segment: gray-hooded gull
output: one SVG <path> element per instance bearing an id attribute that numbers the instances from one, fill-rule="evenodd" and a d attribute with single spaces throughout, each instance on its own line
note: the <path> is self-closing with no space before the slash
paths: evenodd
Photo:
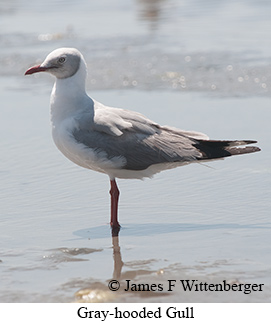
<path id="1" fill-rule="evenodd" d="M 69 159 L 80 166 L 106 174 L 110 177 L 111 211 L 111 219 L 110 223 L 113 229 L 119 229 L 118 214 L 118 206 L 119 192 L 115 178 L 140 178 L 149 177 L 163 170 L 202 160 L 222 158 L 229 156 L 250 153 L 260 151 L 258 147 L 251 146 L 241 148 L 237 146 L 255 143 L 257 141 L 245 140 L 211 140 L 204 134 L 196 132 L 185 131 L 165 126 L 161 126 L 136 112 L 106 106 L 94 100 L 87 95 L 85 88 L 87 69 L 86 63 L 82 55 L 76 48 L 61 48 L 55 50 L 48 55 L 42 64 L 29 68 L 24 75 L 40 72 L 48 72 L 55 76 L 56 80 L 51 95 L 51 112 L 52 134 L 55 143 L 59 150 Z"/>

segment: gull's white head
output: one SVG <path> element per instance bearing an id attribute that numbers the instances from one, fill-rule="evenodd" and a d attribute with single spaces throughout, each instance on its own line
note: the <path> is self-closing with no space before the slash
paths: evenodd
<path id="1" fill-rule="evenodd" d="M 46 58 L 42 64 L 29 68 L 25 73 L 25 75 L 41 72 L 48 72 L 55 76 L 55 77 L 59 79 L 63 79 L 71 77 L 76 74 L 80 67 L 80 64 L 85 64 L 82 54 L 78 50 L 74 48 L 59 48 L 50 53 Z"/>

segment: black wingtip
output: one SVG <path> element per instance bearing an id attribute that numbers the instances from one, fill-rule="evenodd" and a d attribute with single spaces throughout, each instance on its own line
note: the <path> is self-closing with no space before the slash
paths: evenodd
<path id="1" fill-rule="evenodd" d="M 245 145 L 254 144 L 258 142 L 254 140 L 226 140 L 222 141 L 218 140 L 198 140 L 198 143 L 193 145 L 202 153 L 202 159 L 212 159 L 221 158 L 234 155 L 244 154 L 258 152 L 262 150 L 256 146 L 252 146 L 238 147 Z"/>

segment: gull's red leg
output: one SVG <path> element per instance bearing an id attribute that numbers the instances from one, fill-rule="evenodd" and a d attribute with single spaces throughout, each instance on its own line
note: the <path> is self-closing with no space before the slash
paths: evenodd
<path id="1" fill-rule="evenodd" d="M 110 180 L 111 190 L 110 188 L 111 202 L 111 219 L 110 223 L 111 227 L 115 229 L 119 229 L 120 227 L 120 225 L 118 221 L 118 203 L 119 195 L 120 193 L 115 180 Z"/>

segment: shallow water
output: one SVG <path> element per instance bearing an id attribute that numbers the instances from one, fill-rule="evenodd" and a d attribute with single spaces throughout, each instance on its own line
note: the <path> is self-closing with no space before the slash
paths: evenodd
<path id="1" fill-rule="evenodd" d="M 76 6 L 70 1 L 36 2 L 30 6 L 27 1 L 0 1 L 1 30 L 0 39 L 0 84 L 1 106 L 0 133 L 1 141 L 0 194 L 1 202 L 0 243 L 1 302 L 139 301 L 247 302 L 271 302 L 270 215 L 271 177 L 270 154 L 270 67 L 271 47 L 266 39 L 270 39 L 270 4 L 266 1 L 228 2 L 173 1 L 115 1 L 113 5 L 107 1 L 81 1 Z M 120 180 L 120 219 L 122 226 L 119 237 L 112 238 L 109 226 L 109 184 L 106 176 L 79 168 L 64 158 L 57 150 L 52 142 L 49 125 L 48 101 L 53 80 L 48 76 L 24 77 L 23 72 L 53 49 L 62 46 L 75 46 L 85 54 L 89 66 L 88 91 L 96 99 L 106 104 L 136 110 L 159 123 L 207 133 L 213 139 L 257 139 L 262 149 L 260 153 L 236 157 L 210 163 L 190 165 L 161 173 L 151 180 Z M 118 292 L 110 292 L 106 284 L 114 276 L 124 284 L 126 279 L 144 283 L 165 284 L 168 279 L 198 279 L 205 282 L 229 282 L 264 283 L 264 291 L 249 294 L 224 292 L 185 292 L 177 288 L 172 292 L 124 292 L 122 287 Z"/>

